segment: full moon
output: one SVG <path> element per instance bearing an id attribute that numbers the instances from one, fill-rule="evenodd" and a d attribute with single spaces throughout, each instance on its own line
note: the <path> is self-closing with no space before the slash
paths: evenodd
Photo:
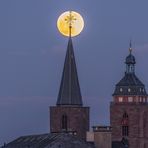
<path id="1" fill-rule="evenodd" d="M 69 11 L 62 13 L 59 17 L 57 21 L 57 25 L 58 29 L 62 35 L 66 36 L 70 36 L 71 35 L 73 37 L 79 35 L 82 31 L 84 27 L 84 21 L 82 17 L 79 13 L 72 11 Z"/>

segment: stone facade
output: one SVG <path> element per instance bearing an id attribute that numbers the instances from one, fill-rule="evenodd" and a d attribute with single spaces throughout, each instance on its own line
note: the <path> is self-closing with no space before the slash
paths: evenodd
<path id="1" fill-rule="evenodd" d="M 122 139 L 126 139 L 128 140 L 128 144 L 130 148 L 148 148 L 148 95 L 146 91 L 145 86 L 137 76 L 136 77 L 135 70 L 135 66 L 136 62 L 135 58 L 132 53 L 131 43 L 130 46 L 129 50 L 130 52 L 125 61 L 126 67 L 126 69 L 124 77 L 116 84 L 114 93 L 113 94 L 113 102 L 111 102 L 110 107 L 110 119 L 112 130 L 112 141 L 121 141 Z"/>
<path id="2" fill-rule="evenodd" d="M 127 138 L 129 142 L 129 147 L 132 148 L 148 148 L 148 139 L 147 141 L 148 135 L 148 104 L 146 103 L 118 103 L 112 102 L 110 106 L 110 118 L 112 129 L 112 141 L 121 141 L 123 137 L 122 132 L 122 122 L 124 113 L 126 112 L 128 116 L 128 127 L 129 133 L 127 137 L 125 135 L 125 138 Z"/>
<path id="3" fill-rule="evenodd" d="M 89 131 L 89 107 L 75 107 L 57 106 L 55 107 L 50 107 L 50 129 L 51 133 L 55 133 L 60 132 L 63 130 L 62 127 L 62 116 L 65 115 L 67 116 L 67 129 L 65 129 L 69 132 L 74 132 L 78 135 L 77 136 L 81 138 L 86 139 L 86 132 Z"/>
<path id="4" fill-rule="evenodd" d="M 91 132 L 87 132 L 87 141 L 92 142 L 93 142 L 96 148 L 111 148 L 112 144 L 111 131 L 111 127 L 109 126 L 93 126 L 93 131 Z"/>

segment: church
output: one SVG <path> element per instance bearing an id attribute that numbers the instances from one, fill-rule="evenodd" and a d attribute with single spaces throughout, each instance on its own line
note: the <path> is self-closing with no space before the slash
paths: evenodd
<path id="1" fill-rule="evenodd" d="M 115 89 L 112 96 L 113 98 L 110 104 L 110 126 L 94 126 L 90 130 L 90 110 L 89 106 L 84 106 L 78 77 L 78 73 L 77 69 L 72 40 L 71 35 L 69 37 L 66 54 L 62 76 L 58 96 L 56 101 L 55 99 L 55 106 L 50 106 L 49 109 L 50 129 L 50 133 L 46 133 L 41 135 L 36 135 L 22 136 L 7 144 L 5 144 L 0 148 L 148 148 L 148 107 L 147 98 L 148 96 L 146 91 L 145 86 L 136 75 L 135 70 L 136 60 L 133 54 L 132 46 L 130 42 L 129 52 L 125 60 L 125 72 L 123 78 L 115 85 Z"/>

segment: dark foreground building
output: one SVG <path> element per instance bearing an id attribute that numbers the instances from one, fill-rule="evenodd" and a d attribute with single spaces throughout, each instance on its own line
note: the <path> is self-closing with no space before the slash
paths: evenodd
<path id="1" fill-rule="evenodd" d="M 111 102 L 110 107 L 110 118 L 112 130 L 112 141 L 119 141 L 123 138 L 127 139 L 129 142 L 129 147 L 132 148 L 148 148 L 148 110 L 147 95 L 144 84 L 139 80 L 135 73 L 135 66 L 136 62 L 135 58 L 132 54 L 132 49 L 130 45 L 130 52 L 126 59 L 125 64 L 126 62 L 126 71 L 124 77 L 117 83 L 113 96 L 113 102 Z"/>
<path id="2" fill-rule="evenodd" d="M 59 134 L 47 134 L 39 135 L 23 136 L 17 139 L 2 147 L 3 148 L 94 148 L 93 144 L 85 142 L 85 141 L 75 136 L 71 135 L 68 133 L 63 133 Z"/>

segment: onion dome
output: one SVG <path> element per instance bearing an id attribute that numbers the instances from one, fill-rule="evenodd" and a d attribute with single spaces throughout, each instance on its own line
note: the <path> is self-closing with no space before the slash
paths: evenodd
<path id="1" fill-rule="evenodd" d="M 126 62 L 124 63 L 129 64 L 136 64 L 135 57 L 130 53 L 126 58 Z"/>

